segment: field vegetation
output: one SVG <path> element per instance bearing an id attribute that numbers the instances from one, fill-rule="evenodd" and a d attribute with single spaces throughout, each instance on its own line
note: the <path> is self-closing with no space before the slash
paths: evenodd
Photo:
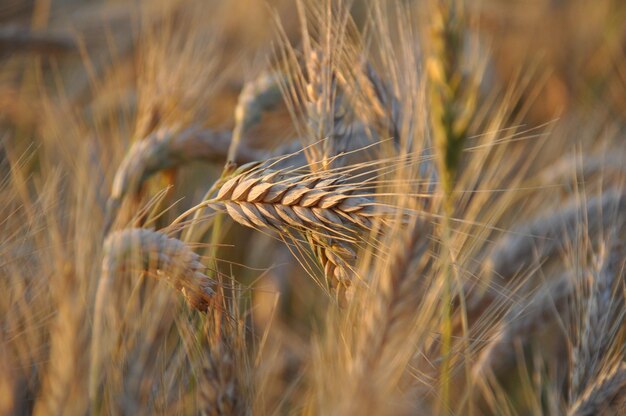
<path id="1" fill-rule="evenodd" d="M 570 1 L 440 0 L 5 0 L 0 3 L 0 414 L 73 415 L 95 414 L 312 415 L 626 415 L 626 6 L 619 0 Z"/>

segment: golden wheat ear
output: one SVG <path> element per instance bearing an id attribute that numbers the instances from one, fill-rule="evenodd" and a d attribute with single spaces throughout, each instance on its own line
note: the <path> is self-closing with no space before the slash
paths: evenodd
<path id="1" fill-rule="evenodd" d="M 393 219 L 395 208 L 376 201 L 364 184 L 346 182 L 347 176 L 342 169 L 327 172 L 301 173 L 290 170 L 275 170 L 265 164 L 253 164 L 248 168 L 244 167 L 218 187 L 214 197 L 200 205 L 223 210 L 236 222 L 247 227 L 276 234 L 283 240 L 289 240 L 299 245 L 300 240 L 308 242 L 324 273 L 331 289 L 336 289 L 342 298 L 351 283 L 357 246 L 363 243 L 361 236 L 371 230 L 374 219 Z"/>
<path id="2" fill-rule="evenodd" d="M 182 293 L 190 306 L 201 311 L 206 311 L 211 303 L 214 294 L 215 282 L 202 272 L 206 268 L 200 261 L 200 257 L 181 241 L 157 231 L 138 228 L 116 231 L 109 235 L 104 244 L 104 256 L 102 262 L 101 274 L 96 293 L 90 378 L 90 398 L 97 401 L 99 386 L 102 381 L 100 371 L 112 345 L 108 328 L 115 328 L 115 313 L 111 309 L 110 292 L 116 280 L 126 272 L 142 272 L 165 280 Z"/>
<path id="3" fill-rule="evenodd" d="M 175 288 L 180 291 L 191 306 L 199 310 L 206 310 L 211 300 L 215 283 L 203 271 L 206 267 L 201 263 L 199 255 L 195 253 L 183 242 L 159 232 L 146 229 L 135 228 L 114 232 L 107 237 L 104 246 L 104 257 L 102 267 L 102 278 L 105 282 L 114 278 L 116 274 L 126 270 L 144 271 L 163 279 Z"/>

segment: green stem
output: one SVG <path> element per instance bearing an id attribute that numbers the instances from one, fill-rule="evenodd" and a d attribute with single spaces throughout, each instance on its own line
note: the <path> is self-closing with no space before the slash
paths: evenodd
<path id="1" fill-rule="evenodd" d="M 451 255 L 450 248 L 450 229 L 449 220 L 452 210 L 451 198 L 448 192 L 445 197 L 445 213 L 443 218 L 442 235 L 442 249 L 441 253 L 444 284 L 442 296 L 442 311 L 441 346 L 440 354 L 442 359 L 440 375 L 440 401 L 441 399 L 440 414 L 449 414 L 451 371 L 452 326 L 452 311 L 451 307 L 453 287 Z"/>

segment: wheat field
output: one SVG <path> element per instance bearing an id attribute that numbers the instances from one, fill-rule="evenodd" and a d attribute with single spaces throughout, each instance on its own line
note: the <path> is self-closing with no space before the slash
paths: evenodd
<path id="1" fill-rule="evenodd" d="M 384 0 L 5 0 L 0 3 L 0 415 L 568 415 L 626 415 L 626 6 L 620 1 Z"/>

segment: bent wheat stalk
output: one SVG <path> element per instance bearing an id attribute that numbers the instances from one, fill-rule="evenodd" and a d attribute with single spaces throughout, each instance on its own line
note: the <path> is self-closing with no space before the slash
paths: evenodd
<path id="1" fill-rule="evenodd" d="M 124 271 L 141 271 L 164 279 L 181 292 L 191 306 L 202 311 L 206 311 L 214 294 L 214 282 L 201 271 L 206 267 L 200 262 L 200 257 L 181 241 L 170 237 L 160 232 L 146 229 L 134 228 L 115 232 L 109 235 L 104 244 L 104 254 L 100 279 L 98 285 L 96 296 L 91 368 L 90 395 L 92 401 L 97 399 L 100 377 L 100 370 L 111 339 L 105 334 L 107 321 L 111 307 L 108 296 L 117 276 Z"/>
<path id="2" fill-rule="evenodd" d="M 124 158 L 116 172 L 107 206 L 105 229 L 108 231 L 116 217 L 119 207 L 125 195 L 136 193 L 147 179 L 157 172 L 197 160 L 202 160 L 206 162 L 221 162 L 226 159 L 231 139 L 231 132 L 213 132 L 196 125 L 181 130 L 173 128 L 161 128 L 133 145 Z M 246 163 L 265 157 L 264 152 L 240 146 L 236 161 L 240 163 Z"/>
<path id="3" fill-rule="evenodd" d="M 108 280 L 113 279 L 115 274 L 126 268 L 154 273 L 159 277 L 164 278 L 167 282 L 180 291 L 191 306 L 200 310 L 205 310 L 210 302 L 213 291 L 214 282 L 202 272 L 206 268 L 200 261 L 200 257 L 181 241 L 170 237 L 162 233 L 146 229 L 134 228 L 115 232 L 108 236 L 104 245 L 104 256 L 102 268 L 102 278 L 106 284 Z M 142 262 L 138 265 L 131 262 L 135 259 Z"/>

